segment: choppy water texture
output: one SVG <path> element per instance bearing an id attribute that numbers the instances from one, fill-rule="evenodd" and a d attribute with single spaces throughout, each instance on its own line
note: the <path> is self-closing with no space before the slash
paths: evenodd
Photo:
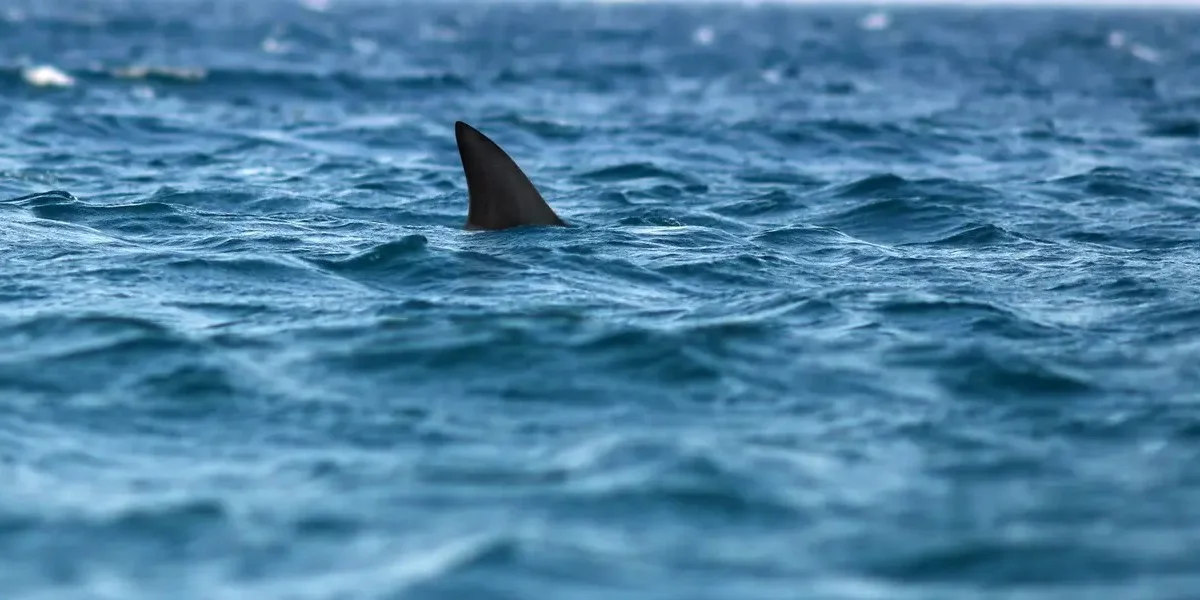
<path id="1" fill-rule="evenodd" d="M 1190 598 L 1200 586 L 1200 41 L 1200 14 L 1159 12 L 896 10 L 739 6 L 386 4 L 212 0 L 57 2 L 6 3 L 0 27 L 0 224 L 0 589 L 4 598 L 831 599 Z M 508 148 L 571 227 L 465 233 L 466 195 L 452 135 L 455 118 L 473 123 Z"/>

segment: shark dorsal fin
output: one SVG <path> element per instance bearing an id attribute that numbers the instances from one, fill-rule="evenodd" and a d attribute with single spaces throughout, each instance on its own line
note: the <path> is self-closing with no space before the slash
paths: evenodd
<path id="1" fill-rule="evenodd" d="M 529 225 L 565 225 L 544 200 L 536 188 L 511 157 L 492 140 L 468 124 L 458 121 L 455 125 L 455 136 L 468 188 L 469 202 L 466 229 L 496 230 Z"/>

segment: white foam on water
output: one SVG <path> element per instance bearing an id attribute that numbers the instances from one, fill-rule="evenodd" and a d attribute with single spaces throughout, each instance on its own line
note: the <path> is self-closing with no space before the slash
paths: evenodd
<path id="1" fill-rule="evenodd" d="M 22 74 L 25 81 L 31 85 L 42 87 L 70 87 L 75 85 L 76 81 L 72 76 L 55 67 L 47 65 L 25 68 Z"/>

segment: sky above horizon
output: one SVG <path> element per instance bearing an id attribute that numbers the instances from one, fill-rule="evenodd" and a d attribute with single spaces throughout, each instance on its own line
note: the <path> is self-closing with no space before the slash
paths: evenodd
<path id="1" fill-rule="evenodd" d="M 1051 6 L 1140 7 L 1165 6 L 1200 8 L 1200 0 L 665 0 L 682 3 L 697 2 L 743 2 L 749 4 L 763 4 L 776 3 L 799 4 L 855 5 L 883 7 L 890 6 L 930 4 L 965 5 Z M 597 0 L 603 2 L 626 2 L 630 3 L 664 1 L 664 0 Z"/>

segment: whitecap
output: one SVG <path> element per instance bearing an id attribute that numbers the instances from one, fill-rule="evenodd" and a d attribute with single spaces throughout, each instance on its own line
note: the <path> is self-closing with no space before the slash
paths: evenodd
<path id="1" fill-rule="evenodd" d="M 1161 58 L 1161 54 L 1155 49 L 1139 44 L 1133 44 L 1130 49 L 1132 55 L 1144 61 L 1154 63 L 1160 62 Z"/>
<path id="2" fill-rule="evenodd" d="M 890 16 L 884 12 L 873 12 L 864 16 L 860 21 L 860 27 L 865 30 L 872 31 L 879 31 L 887 29 L 891 23 Z"/>
<path id="3" fill-rule="evenodd" d="M 23 77 L 25 81 L 31 85 L 42 87 L 72 87 L 75 83 L 75 79 L 68 74 L 52 66 L 47 65 L 28 68 L 23 71 Z"/>

